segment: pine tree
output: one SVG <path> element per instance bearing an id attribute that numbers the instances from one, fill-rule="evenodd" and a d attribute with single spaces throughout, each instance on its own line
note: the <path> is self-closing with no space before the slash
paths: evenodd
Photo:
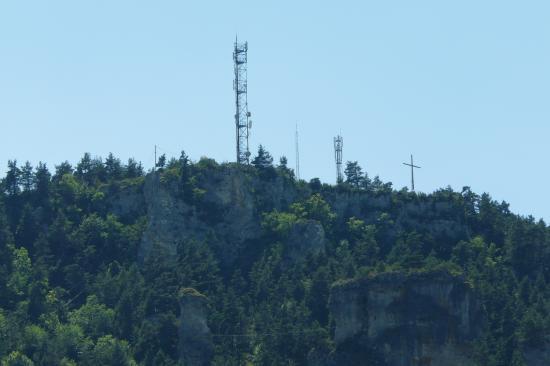
<path id="1" fill-rule="evenodd" d="M 163 169 L 165 167 L 166 163 L 166 155 L 164 154 L 162 154 L 158 159 L 156 163 L 156 167 L 160 169 Z"/>
<path id="2" fill-rule="evenodd" d="M 110 153 L 105 161 L 105 169 L 107 177 L 112 180 L 120 179 L 122 176 L 123 171 L 121 163 L 119 159 L 115 157 L 112 153 Z"/>
<path id="3" fill-rule="evenodd" d="M 258 168 L 267 168 L 272 167 L 273 162 L 273 158 L 268 151 L 264 149 L 263 145 L 259 145 L 258 152 L 255 158 L 253 159 L 252 164 L 253 165 Z"/>
<path id="4" fill-rule="evenodd" d="M 131 158 L 129 158 L 125 169 L 126 174 L 126 178 L 136 178 L 142 176 L 143 176 L 144 172 L 141 163 L 137 163 L 135 159 Z"/>
<path id="5" fill-rule="evenodd" d="M 357 161 L 348 161 L 344 172 L 346 176 L 346 182 L 352 186 L 358 188 L 362 186 L 365 178 L 364 177 L 362 170 Z"/>
<path id="6" fill-rule="evenodd" d="M 51 175 L 46 166 L 46 165 L 41 162 L 39 162 L 34 175 L 34 180 L 33 184 L 36 190 L 36 201 L 39 205 L 43 206 L 47 206 L 50 189 L 50 185 Z"/>
<path id="7" fill-rule="evenodd" d="M 24 192 L 29 192 L 33 189 L 34 185 L 34 181 L 33 168 L 29 161 L 27 161 L 23 167 L 21 169 L 21 184 Z"/>
<path id="8" fill-rule="evenodd" d="M 13 196 L 20 194 L 21 172 L 17 165 L 17 160 L 8 160 L 8 171 L 4 180 L 4 186 L 6 191 L 8 195 Z"/>

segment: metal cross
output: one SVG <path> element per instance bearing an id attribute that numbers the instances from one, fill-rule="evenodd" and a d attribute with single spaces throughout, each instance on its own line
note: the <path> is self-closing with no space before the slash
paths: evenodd
<path id="1" fill-rule="evenodd" d="M 411 188 L 413 192 L 415 191 L 414 180 L 414 169 L 417 168 L 422 168 L 419 166 L 414 165 L 413 159 L 413 155 L 411 153 L 411 160 L 410 164 L 408 163 L 403 163 L 404 165 L 412 167 L 411 168 Z"/>

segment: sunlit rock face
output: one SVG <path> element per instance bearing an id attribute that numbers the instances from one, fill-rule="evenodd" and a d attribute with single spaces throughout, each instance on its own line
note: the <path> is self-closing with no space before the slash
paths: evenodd
<path id="1" fill-rule="evenodd" d="M 481 307 L 474 293 L 461 277 L 453 276 L 446 272 L 431 272 L 414 274 L 386 273 L 337 285 L 332 289 L 330 306 L 335 326 L 335 342 L 337 346 L 335 361 L 340 365 L 352 364 L 367 357 L 373 361 L 390 366 L 466 366 L 473 365 L 471 344 L 481 333 L 484 322 Z"/>
<path id="2" fill-rule="evenodd" d="M 148 175 L 144 182 L 143 193 L 146 210 L 147 227 L 143 235 L 138 254 L 141 262 L 157 251 L 161 253 L 168 259 L 176 257 L 178 245 L 189 240 L 207 241 L 222 266 L 231 266 L 248 252 L 248 246 L 254 246 L 253 242 L 259 240 L 262 234 L 261 221 L 263 212 L 274 210 L 284 211 L 298 199 L 299 194 L 292 182 L 277 175 L 267 178 L 256 175 L 246 167 L 226 165 L 203 170 L 201 174 L 196 176 L 196 190 L 186 195 L 181 189 L 177 180 L 169 181 L 159 173 Z"/>

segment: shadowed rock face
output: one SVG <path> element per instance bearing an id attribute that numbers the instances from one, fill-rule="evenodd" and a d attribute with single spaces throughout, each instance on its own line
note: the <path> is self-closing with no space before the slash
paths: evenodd
<path id="1" fill-rule="evenodd" d="M 472 291 L 462 278 L 453 276 L 445 272 L 434 272 L 419 274 L 389 273 L 353 281 L 333 287 L 331 298 L 331 310 L 335 324 L 335 340 L 339 350 L 335 353 L 347 353 L 338 357 L 353 360 L 353 353 L 361 354 L 368 348 L 371 354 L 377 354 L 380 362 L 389 366 L 472 366 L 470 341 L 474 340 L 481 334 L 483 322 L 481 307 Z"/>
<path id="2" fill-rule="evenodd" d="M 524 350 L 524 359 L 527 366 L 546 366 L 550 365 L 550 343 L 546 343 L 543 347 L 535 348 L 528 348 Z"/>
<path id="3" fill-rule="evenodd" d="M 207 299 L 203 295 L 192 289 L 183 289 L 180 295 L 180 304 L 181 314 L 179 332 L 179 345 L 180 359 L 184 365 L 195 366 L 202 366 L 210 365 L 213 357 L 213 345 L 211 332 L 207 324 Z"/>
<path id="4" fill-rule="evenodd" d="M 319 222 L 312 220 L 305 220 L 294 225 L 285 244 L 288 259 L 292 262 L 298 262 L 304 260 L 309 255 L 315 255 L 324 252 L 325 248 L 325 233 L 323 227 Z"/>

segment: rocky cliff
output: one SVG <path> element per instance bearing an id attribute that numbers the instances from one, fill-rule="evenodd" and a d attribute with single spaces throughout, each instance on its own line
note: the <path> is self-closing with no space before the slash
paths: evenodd
<path id="1" fill-rule="evenodd" d="M 354 217 L 376 226 L 378 243 L 384 257 L 397 240 L 399 233 L 417 232 L 447 259 L 457 242 L 471 240 L 471 230 L 461 197 L 444 190 L 429 196 L 394 192 L 367 192 L 324 187 L 294 181 L 291 177 L 228 164 L 214 164 L 202 166 L 193 173 L 191 191 L 182 190 L 182 181 L 170 178 L 170 170 L 147 175 L 142 183 L 123 188 L 112 200 L 112 211 L 121 217 L 144 215 L 147 223 L 139 248 L 138 258 L 143 261 L 158 250 L 168 260 L 177 256 L 178 246 L 190 240 L 207 242 L 222 270 L 229 274 L 235 268 L 251 268 L 241 265 L 248 260 L 252 264 L 272 242 L 267 241 L 262 224 L 263 214 L 274 211 L 289 212 L 291 204 L 305 201 L 313 193 L 320 192 L 335 214 L 335 227 L 346 227 L 348 220 Z M 316 365 L 348 365 L 368 363 L 393 366 L 426 365 L 434 366 L 473 365 L 471 342 L 477 339 L 482 331 L 483 317 L 479 301 L 464 279 L 445 272 L 431 273 L 390 273 L 349 281 L 332 288 L 330 308 L 333 320 L 336 351 L 331 358 L 321 352 L 314 355 Z M 336 235 L 316 220 L 298 220 L 278 242 L 282 245 L 285 264 L 293 265 L 310 255 L 316 256 L 327 249 Z M 538 366 L 546 363 L 547 351 L 530 349 L 523 352 L 526 365 Z"/>
<path id="2" fill-rule="evenodd" d="M 465 366 L 474 365 L 471 359 L 472 352 L 470 342 L 474 340 L 482 333 L 483 317 L 481 307 L 472 290 L 461 277 L 457 277 L 445 272 L 409 274 L 397 273 L 388 273 L 352 281 L 334 286 L 332 290 L 330 307 L 334 319 L 335 329 L 334 339 L 337 346 L 336 358 L 341 360 L 338 364 L 352 364 L 366 349 L 370 350 L 369 355 L 378 355 L 379 362 L 390 366 Z"/>
<path id="3" fill-rule="evenodd" d="M 139 258 L 143 260 L 152 253 L 155 248 L 161 250 L 171 256 L 175 256 L 178 244 L 187 240 L 207 240 L 223 266 L 230 265 L 236 261 L 245 247 L 261 236 L 261 213 L 270 210 L 284 210 L 298 198 L 299 194 L 294 185 L 279 175 L 267 180 L 242 171 L 243 167 L 229 166 L 217 166 L 196 177 L 196 187 L 193 197 L 185 197 L 177 183 L 161 179 L 159 173 L 148 175 L 145 181 L 144 191 L 148 224 L 139 249 Z"/>
<path id="4" fill-rule="evenodd" d="M 207 324 L 207 298 L 193 289 L 182 289 L 180 292 L 180 309 L 181 313 L 179 331 L 179 347 L 180 359 L 184 365 L 193 366 L 210 366 L 213 355 L 213 345 L 211 332 Z"/>
<path id="5" fill-rule="evenodd" d="M 211 166 L 202 167 L 199 174 L 193 176 L 194 192 L 182 192 L 181 182 L 170 178 L 170 172 L 158 172 L 147 176 L 134 184 L 123 187 L 110 198 L 110 210 L 120 217 L 143 215 L 147 218 L 147 226 L 144 232 L 138 254 L 141 262 L 157 249 L 169 258 L 175 256 L 178 244 L 190 240 L 207 240 L 223 266 L 231 265 L 261 237 L 261 214 L 273 210 L 285 211 L 293 203 L 305 199 L 313 192 L 309 185 L 298 185 L 290 178 L 278 173 L 266 178 L 258 175 L 254 170 L 229 164 L 218 165 L 212 162 Z M 413 230 L 428 234 L 435 242 L 445 243 L 468 239 L 469 235 L 462 215 L 463 210 L 458 203 L 451 203 L 444 194 L 436 195 L 428 200 L 419 198 L 415 200 L 394 202 L 390 193 L 366 194 L 362 192 L 335 192 L 324 193 L 341 226 L 351 217 L 362 219 L 368 224 L 388 224 L 385 240 L 390 241 L 402 230 Z M 319 229 L 309 225 L 303 233 L 309 236 L 323 236 Z M 299 233 L 305 226 L 294 228 L 294 235 Z M 289 245 L 301 242 L 291 239 Z"/>

